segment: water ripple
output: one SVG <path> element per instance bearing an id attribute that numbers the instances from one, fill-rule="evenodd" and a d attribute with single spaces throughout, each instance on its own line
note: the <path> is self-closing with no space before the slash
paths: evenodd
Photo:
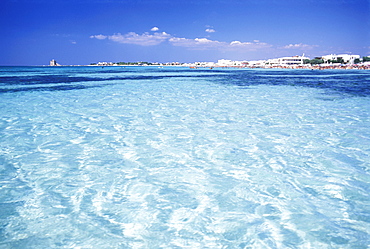
<path id="1" fill-rule="evenodd" d="M 204 70 L 196 77 L 171 77 L 143 78 L 121 84 L 113 80 L 105 80 L 109 85 L 77 91 L 32 91 L 2 95 L 0 102 L 0 196 L 1 220 L 0 247 L 5 248 L 278 248 L 366 248 L 369 244 L 370 219 L 369 212 L 370 176 L 369 172 L 370 150 L 370 100 L 366 97 L 338 97 L 338 93 L 327 92 L 320 87 L 300 87 L 290 85 L 295 79 L 307 81 L 307 85 L 315 86 L 317 78 L 350 78 L 356 76 L 333 72 L 316 75 L 312 72 L 270 71 L 271 75 L 280 75 L 280 84 L 272 81 L 278 77 L 262 77 L 262 71 L 245 72 L 221 70 L 211 77 L 202 77 L 210 71 Z M 107 79 L 118 73 L 116 68 L 104 73 L 102 69 L 68 69 L 70 73 L 103 73 Z M 257 74 L 251 76 L 256 82 L 245 88 L 239 86 L 246 74 Z M 238 75 L 234 82 L 225 83 L 225 77 L 230 74 Z M 169 74 L 180 75 L 181 69 L 170 69 Z M 193 70 L 185 69 L 184 73 L 197 75 Z M 138 69 L 130 69 L 132 74 L 140 74 Z M 145 74 L 159 73 L 153 69 Z M 270 78 L 261 85 L 262 78 Z M 323 100 L 322 95 L 334 101 Z M 286 73 L 292 76 L 285 80 Z"/>

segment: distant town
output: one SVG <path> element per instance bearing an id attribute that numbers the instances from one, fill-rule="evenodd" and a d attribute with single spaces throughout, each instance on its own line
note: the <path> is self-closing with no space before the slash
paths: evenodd
<path id="1" fill-rule="evenodd" d="M 319 69 L 370 69 L 370 56 L 361 57 L 360 55 L 344 54 L 335 55 L 335 54 L 312 58 L 311 60 L 309 57 L 295 55 L 297 56 L 284 57 L 265 60 L 235 61 L 223 59 L 213 62 L 204 62 L 184 63 L 176 62 L 162 63 L 154 62 L 156 63 L 148 62 L 101 62 L 93 63 L 88 66 L 147 66 L 179 66 L 193 68 L 226 68 L 230 67 L 237 68 L 286 68 L 291 69 L 296 68 Z M 50 61 L 50 66 L 62 66 L 54 60 Z"/>

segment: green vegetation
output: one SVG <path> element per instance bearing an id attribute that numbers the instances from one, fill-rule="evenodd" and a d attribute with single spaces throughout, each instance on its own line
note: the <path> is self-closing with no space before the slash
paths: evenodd
<path id="1" fill-rule="evenodd" d="M 308 59 L 304 60 L 304 64 L 313 64 L 311 65 L 317 64 L 321 64 L 325 62 L 320 58 L 322 57 L 316 57 L 315 59 L 311 59 L 311 60 Z"/>
<path id="2" fill-rule="evenodd" d="M 315 57 L 315 59 L 310 60 L 308 59 L 304 60 L 304 64 L 310 64 L 312 65 L 321 64 L 325 62 L 322 58 L 320 57 Z M 345 64 L 349 62 L 345 62 L 343 58 L 339 57 L 335 60 L 330 60 L 326 61 L 328 63 L 332 63 L 332 64 L 336 63 Z M 370 57 L 363 57 L 362 60 L 360 59 L 355 59 L 354 62 L 356 64 L 361 63 L 361 61 L 366 61 L 370 61 Z"/>
<path id="3" fill-rule="evenodd" d="M 345 62 L 343 58 L 339 57 L 338 56 L 337 60 L 328 60 L 329 63 L 337 63 L 344 64 Z"/>

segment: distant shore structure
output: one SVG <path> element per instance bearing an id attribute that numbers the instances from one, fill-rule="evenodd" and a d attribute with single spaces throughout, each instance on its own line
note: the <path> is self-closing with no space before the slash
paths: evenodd
<path id="1" fill-rule="evenodd" d="M 52 59 L 54 60 L 51 60 L 49 65 L 52 66 L 59 66 L 61 65 L 57 63 L 56 60 Z"/>

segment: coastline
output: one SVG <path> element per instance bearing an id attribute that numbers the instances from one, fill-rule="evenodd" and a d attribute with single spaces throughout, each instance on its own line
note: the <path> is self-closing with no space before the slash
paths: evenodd
<path id="1" fill-rule="evenodd" d="M 359 70 L 370 70 L 370 65 L 359 65 L 353 64 L 355 65 L 326 65 L 322 66 L 316 65 L 303 65 L 295 66 L 297 65 L 287 66 L 237 66 L 223 66 L 203 67 L 189 67 L 194 69 L 201 68 L 243 68 L 256 69 L 258 68 L 263 69 L 299 69 L 320 70 L 335 69 L 339 69 L 352 70 L 350 69 Z"/>
<path id="2" fill-rule="evenodd" d="M 206 68 L 209 69 L 220 68 L 249 69 L 299 69 L 318 70 L 337 69 L 352 70 L 350 69 L 357 70 L 370 70 L 370 65 L 361 65 L 357 64 L 343 65 L 278 65 L 270 66 L 272 65 L 248 66 L 249 65 L 241 66 L 220 66 L 216 65 L 212 66 L 199 66 L 191 64 L 169 65 L 164 64 L 160 65 L 103 65 L 105 66 L 99 65 L 57 65 L 59 66 L 42 65 L 39 67 L 103 67 L 101 68 L 108 67 L 156 67 L 160 68 L 167 67 L 187 67 L 191 69 L 202 69 Z"/>

